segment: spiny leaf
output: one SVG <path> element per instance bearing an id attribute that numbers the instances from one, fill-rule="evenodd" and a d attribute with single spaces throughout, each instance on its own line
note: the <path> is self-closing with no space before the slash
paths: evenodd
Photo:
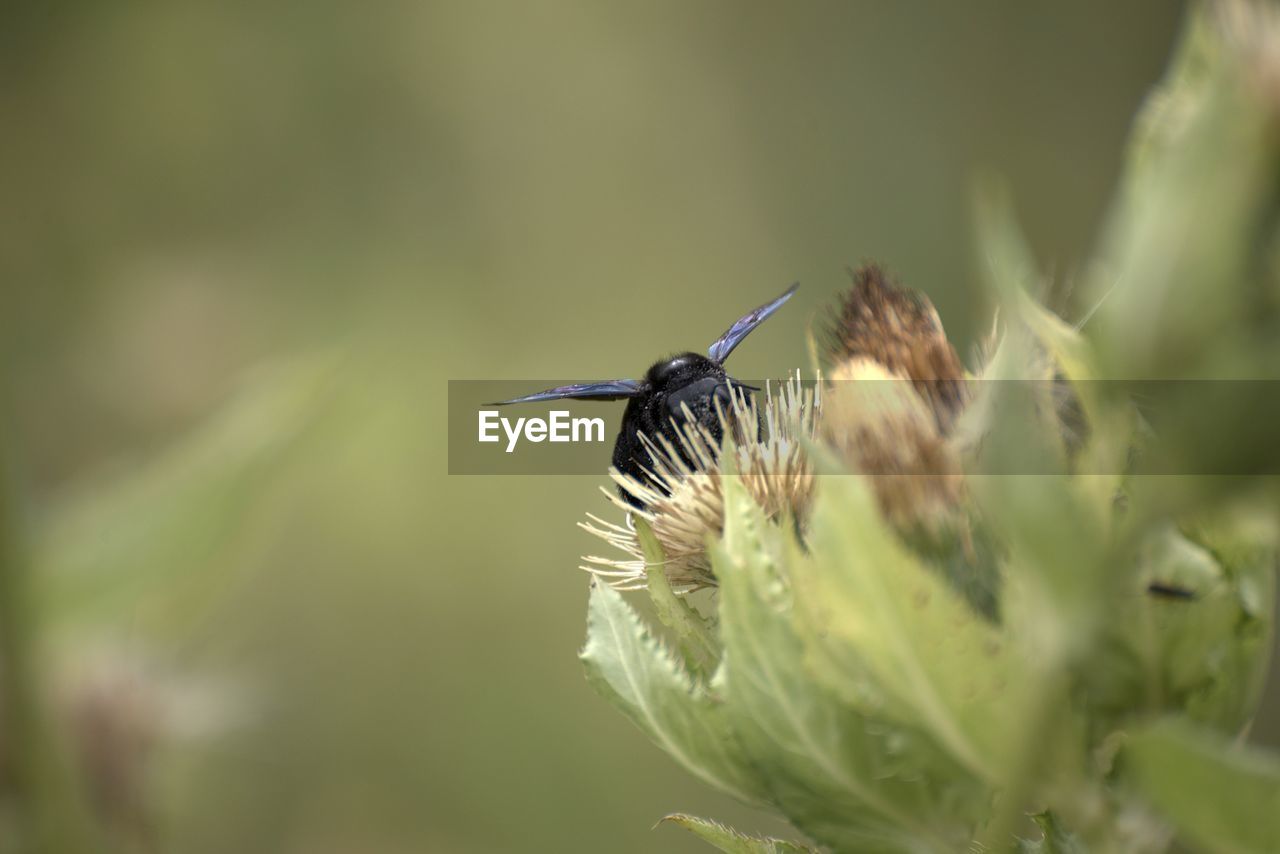
<path id="1" fill-rule="evenodd" d="M 770 837 L 760 837 L 747 835 L 716 821 L 680 813 L 676 813 L 664 817 L 662 821 L 676 824 L 688 830 L 727 854 L 788 854 L 788 852 L 813 852 L 814 849 L 795 843 Z"/>
<path id="2" fill-rule="evenodd" d="M 695 609 L 685 597 L 677 596 L 671 588 L 664 570 L 665 555 L 649 524 L 644 519 L 635 519 L 636 531 L 646 564 L 647 589 L 659 620 L 674 633 L 688 666 L 700 674 L 713 674 L 719 664 L 721 653 L 720 646 L 710 621 Z"/>
<path id="3" fill-rule="evenodd" d="M 712 563 L 721 584 L 721 631 L 726 653 L 720 681 L 732 724 L 770 787 L 774 801 L 795 825 L 813 838 L 840 849 L 873 852 L 955 851 L 962 847 L 969 830 L 948 813 L 949 805 L 918 760 L 926 754 L 946 762 L 919 733 L 861 715 L 812 679 L 805 666 L 803 645 L 794 628 L 791 593 L 781 571 L 783 531 L 767 522 L 735 477 L 724 477 L 725 530 L 722 542 L 711 546 Z"/>
<path id="4" fill-rule="evenodd" d="M 592 583 L 588 613 L 588 639 L 581 653 L 592 686 L 616 705 L 667 752 L 699 778 L 743 800 L 753 802 L 763 800 L 764 787 L 741 754 L 719 703 L 681 667 L 674 657 L 657 642 L 619 592 L 601 583 Z"/>

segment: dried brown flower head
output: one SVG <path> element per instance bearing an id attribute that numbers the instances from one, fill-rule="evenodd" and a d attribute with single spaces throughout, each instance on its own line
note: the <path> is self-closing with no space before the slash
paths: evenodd
<path id="1" fill-rule="evenodd" d="M 936 534 L 959 527 L 957 512 L 964 491 L 959 456 L 946 437 L 968 398 L 964 368 L 944 331 L 937 313 L 927 297 L 894 284 L 879 266 L 869 263 L 852 272 L 852 287 L 842 295 L 831 334 L 830 359 L 832 364 L 819 433 L 852 470 L 868 475 L 884 516 L 900 531 Z"/>
<path id="2" fill-rule="evenodd" d="M 964 486 L 958 455 L 940 430 L 928 402 L 907 378 L 890 373 L 884 366 L 863 358 L 853 358 L 836 367 L 824 392 L 823 414 L 818 433 L 851 469 L 868 476 L 884 517 L 898 530 L 934 534 L 953 529 Z"/>
<path id="3" fill-rule="evenodd" d="M 899 287 L 877 264 L 866 264 L 851 272 L 852 286 L 842 297 L 830 335 L 830 354 L 833 366 L 863 360 L 879 365 L 891 375 L 911 380 L 921 395 L 928 401 L 942 433 L 948 432 L 966 401 L 965 372 L 956 352 L 947 339 L 937 312 L 925 295 Z"/>

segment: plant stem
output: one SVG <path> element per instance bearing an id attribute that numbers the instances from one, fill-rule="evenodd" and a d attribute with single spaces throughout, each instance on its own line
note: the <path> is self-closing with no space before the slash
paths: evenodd
<path id="1" fill-rule="evenodd" d="M 72 776 L 60 756 L 41 702 L 36 663 L 36 631 L 28 568 L 24 560 L 14 510 L 12 487 L 5 463 L 5 445 L 0 434 L 0 748 L 12 774 L 16 798 L 17 834 L 20 851 L 56 854 L 73 854 L 88 851 L 86 822 Z"/>

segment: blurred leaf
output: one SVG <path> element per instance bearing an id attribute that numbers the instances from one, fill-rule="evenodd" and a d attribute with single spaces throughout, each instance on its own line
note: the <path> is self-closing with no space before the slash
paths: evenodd
<path id="1" fill-rule="evenodd" d="M 1001 609 L 1030 648 L 1026 652 L 1042 661 L 1061 660 L 1090 645 L 1093 632 L 1101 625 L 1114 592 L 1128 576 L 1110 561 L 1107 517 L 1098 503 L 1104 499 L 1091 489 L 1090 479 L 1062 475 L 1011 474 L 971 478 L 970 484 L 979 512 L 1007 549 L 1006 578 L 1018 581 L 1005 596 L 1019 596 L 1018 606 Z"/>
<path id="2" fill-rule="evenodd" d="M 811 852 L 815 850 L 802 845 L 770 837 L 755 837 L 744 834 L 716 821 L 679 813 L 664 816 L 663 821 L 679 825 L 728 854 L 786 854 L 786 852 Z"/>
<path id="3" fill-rule="evenodd" d="M 1179 829 L 1189 840 L 1208 851 L 1243 854 L 1275 851 L 1280 837 L 1280 758 L 1272 754 L 1242 747 L 1178 721 L 1166 720 L 1134 732 L 1126 741 L 1121 756 L 1123 776 Z"/>
<path id="4" fill-rule="evenodd" d="M 1198 10 L 1191 15 L 1177 65 L 1150 105 L 1135 133 L 1133 158 L 1137 164 L 1117 201 L 1088 293 L 1101 304 L 1090 330 L 1107 377 L 1125 379 L 1247 376 L 1258 370 L 1256 339 L 1250 332 L 1268 319 L 1257 312 L 1260 285 L 1255 280 L 1262 240 L 1276 197 L 1277 152 L 1272 97 L 1265 85 L 1277 37 L 1275 22 L 1262 4 L 1217 4 L 1215 13 Z"/>
<path id="5" fill-rule="evenodd" d="M 593 582 L 588 609 L 588 638 L 581 655 L 591 686 L 617 706 L 670 755 L 699 778 L 745 801 L 762 801 L 763 785 L 742 757 L 719 702 L 709 694 L 647 630 L 638 614 L 626 602 L 620 593 L 605 585 Z"/>
<path id="6" fill-rule="evenodd" d="M 711 545 L 713 567 L 721 585 L 721 634 L 727 655 L 720 675 L 728 712 L 744 748 L 770 787 L 774 801 L 797 827 L 821 842 L 844 849 L 873 852 L 953 851 L 963 846 L 969 830 L 948 813 L 952 804 L 942 797 L 918 764 L 920 753 L 941 759 L 918 733 L 863 716 L 812 679 L 805 666 L 805 649 L 793 626 L 794 614 L 789 588 L 780 571 L 783 531 L 767 522 L 736 477 L 722 477 L 725 505 L 724 541 Z"/>
<path id="7" fill-rule="evenodd" d="M 1067 471 L 1068 447 L 1060 419 L 1059 402 L 1054 383 L 1059 369 L 1027 320 L 1028 291 L 1038 288 L 1038 274 L 1028 246 L 1015 225 L 1005 193 L 996 187 L 986 187 L 977 195 L 976 214 L 979 250 L 983 260 L 984 282 L 998 306 L 1006 327 L 993 358 L 983 368 L 973 409 L 964 419 L 965 444 L 977 448 L 974 470 L 992 474 L 1058 473 Z"/>
<path id="8" fill-rule="evenodd" d="M 989 264 L 986 280 L 1010 319 L 1010 332 L 1017 355 L 1011 367 L 1013 373 L 983 375 L 987 379 L 1019 379 L 1042 387 L 1042 392 L 1034 396 L 1041 417 L 1037 419 L 1045 435 L 1081 445 L 1072 460 L 1071 470 L 1097 475 L 1083 484 L 1095 496 L 1092 503 L 1107 515 L 1134 440 L 1134 413 L 1122 390 L 1105 381 L 1091 343 L 1076 329 L 1033 299 L 1030 291 L 1037 277 L 1030 249 L 1015 220 L 1009 201 L 1005 193 L 989 190 L 979 195 L 976 207 L 979 243 Z M 1000 395 L 1002 389 L 990 389 L 989 395 Z"/>
<path id="9" fill-rule="evenodd" d="M 885 712 L 902 721 L 922 724 L 946 750 L 976 776 L 997 783 L 1013 762 L 1017 743 L 1011 738 L 1030 704 L 1030 664 L 1006 633 L 974 611 L 939 575 L 924 567 L 900 544 L 883 520 L 863 477 L 826 476 L 817 499 L 809 541 L 812 560 L 799 562 L 795 593 L 808 619 L 799 622 L 802 638 L 815 653 L 816 673 L 830 683 L 872 678 L 885 697 Z M 856 697 L 857 690 L 841 692 Z"/>
<path id="10" fill-rule="evenodd" d="M 1194 605 L 1203 606 L 1203 615 L 1200 608 L 1166 609 L 1170 616 L 1167 632 L 1170 679 L 1187 690 L 1184 707 L 1191 719 L 1234 735 L 1251 720 L 1264 686 L 1274 630 L 1277 523 L 1275 517 L 1254 508 L 1238 507 L 1204 518 L 1181 532 L 1191 548 L 1208 556 L 1221 574 L 1214 584 L 1204 586 Z"/>
<path id="11" fill-rule="evenodd" d="M 153 601 L 162 602 L 171 619 L 192 620 L 191 608 L 174 607 L 174 597 L 191 596 L 207 607 L 210 584 L 226 587 L 226 579 L 208 579 L 198 571 L 234 543 L 234 536 L 261 498 L 269 479 L 306 428 L 316 422 L 334 371 L 331 360 L 312 358 L 258 370 L 231 401 L 185 437 L 140 466 L 81 489 L 51 511 L 36 533 L 32 556 L 40 577 L 42 601 L 50 619 L 64 623 L 82 621 L 96 615 L 118 617 L 123 609 L 136 618 Z"/>
<path id="12" fill-rule="evenodd" d="M 1138 552 L 1139 571 L 1133 587 L 1117 598 L 1115 618 L 1109 621 L 1094 659 L 1107 662 L 1106 668 L 1087 661 L 1080 668 L 1098 733 L 1122 726 L 1135 717 L 1160 713 L 1185 712 L 1191 720 L 1233 736 L 1250 720 L 1261 694 L 1271 647 L 1274 600 L 1275 521 L 1249 509 L 1229 508 L 1182 531 L 1171 524 L 1160 526 L 1143 541 Z M 1179 596 L 1153 595 L 1147 591 L 1152 581 L 1183 592 Z"/>
<path id="13" fill-rule="evenodd" d="M 1164 154 L 1185 132 L 1188 123 L 1204 101 L 1215 64 L 1221 61 L 1221 40 L 1214 27 L 1208 2 L 1194 2 L 1184 17 L 1181 34 L 1177 40 L 1173 57 L 1162 79 L 1148 94 L 1133 123 L 1133 130 L 1128 145 L 1125 180 L 1131 184 L 1139 179 L 1151 160 Z"/>

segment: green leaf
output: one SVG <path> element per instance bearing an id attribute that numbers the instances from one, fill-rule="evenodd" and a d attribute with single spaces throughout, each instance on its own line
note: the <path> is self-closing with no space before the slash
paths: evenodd
<path id="1" fill-rule="evenodd" d="M 1092 495 L 1091 502 L 1103 513 L 1109 512 L 1137 436 L 1137 414 L 1122 388 L 1114 383 L 1102 382 L 1096 355 L 1089 343 L 1079 331 L 1030 297 L 1026 292 L 1018 292 L 1016 300 L 1018 316 L 1045 349 L 1055 365 L 1069 383 L 1083 420 L 1079 425 L 1070 425 L 1069 409 L 1056 391 L 1050 395 L 1049 403 L 1057 412 L 1057 420 L 1063 429 L 1082 432 L 1082 444 L 1072 461 L 1072 471 L 1091 475 L 1081 484 Z"/>
<path id="2" fill-rule="evenodd" d="M 1152 671 L 1159 674 L 1170 699 L 1194 721 L 1214 727 L 1228 735 L 1235 735 L 1248 720 L 1260 695 L 1262 674 L 1270 647 L 1269 617 L 1249 612 L 1247 601 L 1242 601 L 1238 581 L 1212 552 L 1177 530 L 1163 532 L 1147 561 L 1154 576 L 1194 592 L 1190 601 L 1144 599 L 1162 647 Z M 1265 558 L 1259 580 L 1273 578 L 1274 553 Z"/>
<path id="3" fill-rule="evenodd" d="M 1270 312 L 1259 311 L 1257 271 L 1264 263 L 1262 229 L 1269 222 L 1275 202 L 1276 157 L 1270 94 L 1253 79 L 1267 67 L 1263 48 L 1252 49 L 1231 27 L 1254 27 L 1267 50 L 1275 48 L 1275 31 L 1262 4 L 1239 4 L 1237 21 L 1202 9 L 1189 24 L 1179 62 L 1136 128 L 1132 157 L 1142 167 L 1130 169 L 1123 192 L 1118 195 L 1085 294 L 1102 304 L 1089 328 L 1107 377 L 1131 378 L 1244 376 L 1259 364 L 1258 342 L 1249 332 L 1271 329 Z M 1203 454 L 1222 453 L 1217 444 L 1213 435 Z M 1224 412 L 1222 422 L 1235 422 Z"/>
<path id="4" fill-rule="evenodd" d="M 744 834 L 716 821 L 680 813 L 676 813 L 664 817 L 662 821 L 677 824 L 728 854 L 788 854 L 788 852 L 813 852 L 814 849 L 795 843 L 770 837 L 758 837 Z"/>
<path id="5" fill-rule="evenodd" d="M 1016 393 L 1036 401 L 1030 412 L 1020 412 L 1003 401 L 999 408 L 1004 416 L 1019 418 L 1011 436 L 1002 437 L 1000 444 L 1044 454 L 1055 447 L 1065 452 L 1071 432 L 1084 442 L 1071 457 L 1074 470 L 1107 476 L 1091 478 L 1083 485 L 1091 491 L 1094 503 L 1103 510 L 1109 509 L 1132 446 L 1135 422 L 1133 410 L 1117 385 L 1098 381 L 1103 378 L 1093 347 L 1079 331 L 1040 304 L 1032 295 L 1040 282 L 1031 251 L 1016 222 L 1006 193 L 989 190 L 978 196 L 976 207 L 980 245 L 988 263 L 986 282 L 1012 323 L 1001 349 L 1013 357 L 1002 367 L 1005 373 L 984 372 L 984 378 L 1021 380 L 1011 388 L 982 388 L 982 396 L 1011 397 Z M 1075 424 L 1068 403 L 1078 402 L 1082 424 Z M 1065 377 L 1075 400 L 1068 401 L 1059 377 Z M 1029 427 L 1037 434 L 1034 441 L 1023 435 Z M 987 414 L 986 422 L 993 423 L 992 414 Z M 1009 450 L 1002 449 L 1002 456 L 1009 457 Z"/>
<path id="6" fill-rule="evenodd" d="M 710 545 L 713 565 L 721 586 L 721 635 L 726 652 L 718 683 L 727 700 L 726 710 L 743 744 L 769 786 L 774 801 L 795 825 L 814 839 L 844 850 L 883 852 L 960 851 L 969 835 L 969 827 L 948 811 L 958 794 L 954 789 L 941 790 L 922 769 L 921 756 L 947 763 L 920 733 L 860 714 L 811 677 L 805 665 L 805 649 L 792 623 L 796 617 L 782 561 L 797 559 L 798 547 L 783 548 L 783 530 L 767 522 L 735 476 L 722 478 L 725 500 L 725 529 L 722 542 Z"/>
<path id="7" fill-rule="evenodd" d="M 853 700 L 868 693 L 860 686 L 870 679 L 881 693 L 885 712 L 902 721 L 920 724 L 960 763 L 987 782 L 998 782 L 1013 762 L 1017 744 L 1011 738 L 1030 704 L 1031 666 L 1008 635 L 976 612 L 941 576 L 925 567 L 902 545 L 881 518 L 865 478 L 849 476 L 824 476 L 814 512 L 809 542 L 812 557 L 797 564 L 796 594 L 807 617 L 798 626 L 813 655 L 816 673 Z"/>
<path id="8" fill-rule="evenodd" d="M 1005 596 L 1021 596 L 1019 608 L 1001 609 L 1016 625 L 1010 626 L 1032 643 L 1030 654 L 1053 660 L 1069 657 L 1090 644 L 1114 596 L 1131 578 L 1131 568 L 1117 565 L 1112 557 L 1109 512 L 1098 504 L 1099 496 L 1090 489 L 1089 478 L 1064 475 L 1008 474 L 970 478 L 971 493 L 982 517 L 1007 549 L 1006 576 L 1010 583 Z"/>
<path id="9" fill-rule="evenodd" d="M 686 672 L 674 656 L 660 645 L 621 594 L 604 584 L 592 583 L 588 613 L 588 638 L 581 655 L 590 683 L 681 764 L 704 781 L 749 803 L 763 800 L 764 787 L 742 755 L 727 724 L 722 705 Z"/>
<path id="10" fill-rule="evenodd" d="M 993 293 L 1010 316 L 1030 330 L 1065 376 L 1075 383 L 1099 378 L 1096 358 L 1087 342 L 1078 331 L 1041 305 L 1030 294 L 1040 279 L 1031 250 L 1015 219 L 1007 193 L 988 187 L 978 195 L 976 210 L 980 244 L 988 261 L 987 280 Z"/>
<path id="11" fill-rule="evenodd" d="M 1104 636 L 1104 654 L 1095 658 L 1107 666 L 1091 664 L 1083 668 L 1093 711 L 1116 726 L 1142 713 L 1185 712 L 1190 719 L 1230 735 L 1237 734 L 1255 709 L 1263 686 L 1271 636 L 1275 555 L 1273 521 L 1260 518 L 1255 525 L 1232 511 L 1223 518 L 1205 521 L 1185 532 L 1168 523 L 1148 536 L 1139 551 L 1140 575 L 1134 589 L 1117 603 L 1117 618 L 1111 621 Z M 1151 581 L 1186 591 L 1186 597 L 1158 597 L 1145 593 Z"/>
<path id="12" fill-rule="evenodd" d="M 1125 182 L 1131 185 L 1140 178 L 1152 159 L 1161 157 L 1184 136 L 1190 119 L 1202 106 L 1208 91 L 1214 67 L 1222 61 L 1222 41 L 1215 29 L 1211 4 L 1200 2 L 1192 5 L 1185 17 L 1173 56 L 1161 80 L 1148 94 L 1134 121 L 1126 155 Z"/>
<path id="13" fill-rule="evenodd" d="M 1164 814 L 1185 838 L 1207 851 L 1241 854 L 1275 851 L 1280 839 L 1280 756 L 1233 744 L 1225 739 L 1175 720 L 1165 720 L 1133 733 L 1126 742 L 1120 757 L 1123 778 Z"/>
<path id="14" fill-rule="evenodd" d="M 674 633 L 687 665 L 698 674 L 712 674 L 719 665 L 721 650 L 711 622 L 694 608 L 685 597 L 677 596 L 671 588 L 664 570 L 665 554 L 646 520 L 637 518 L 635 522 L 637 536 L 645 558 L 647 582 L 646 586 L 659 620 Z"/>

